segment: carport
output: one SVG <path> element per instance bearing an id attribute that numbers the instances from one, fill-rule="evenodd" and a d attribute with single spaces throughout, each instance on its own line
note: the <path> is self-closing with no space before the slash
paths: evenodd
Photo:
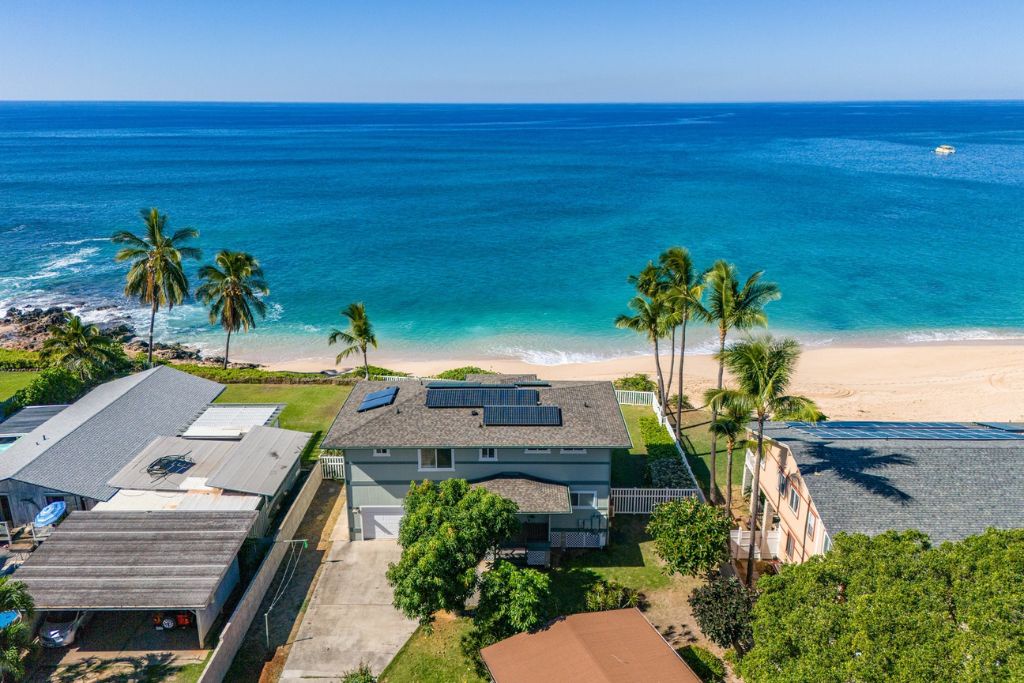
<path id="1" fill-rule="evenodd" d="M 193 611 L 201 648 L 210 628 L 239 580 L 237 554 L 258 514 L 254 511 L 170 511 L 77 511 L 72 513 L 17 571 L 16 578 L 26 584 L 38 610 L 135 611 Z"/>

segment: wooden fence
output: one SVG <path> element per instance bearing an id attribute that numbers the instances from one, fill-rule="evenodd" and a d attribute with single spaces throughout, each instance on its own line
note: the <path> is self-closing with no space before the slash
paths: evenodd
<path id="1" fill-rule="evenodd" d="M 699 490 L 695 488 L 676 489 L 670 488 L 611 488 L 611 503 L 613 514 L 651 514 L 655 506 L 660 503 L 691 497 L 699 497 Z"/>

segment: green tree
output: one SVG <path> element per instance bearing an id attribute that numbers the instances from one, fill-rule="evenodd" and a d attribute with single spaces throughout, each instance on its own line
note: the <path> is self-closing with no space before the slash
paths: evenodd
<path id="1" fill-rule="evenodd" d="M 842 683 L 849 681 L 912 683 L 921 681 L 998 682 L 1024 681 L 1024 530 L 990 530 L 981 535 L 933 548 L 926 536 L 916 531 L 889 532 L 875 537 L 836 535 L 831 551 L 800 564 L 785 565 L 777 576 L 764 576 L 759 583 L 760 594 L 753 611 L 753 647 L 739 663 L 740 674 L 750 683 L 785 680 Z"/>
<path id="2" fill-rule="evenodd" d="M 732 647 L 741 655 L 749 650 L 753 643 L 752 620 L 752 610 L 756 600 L 756 592 L 743 585 L 736 577 L 716 575 L 703 585 L 694 590 L 688 600 L 693 612 L 694 617 L 702 631 L 711 641 L 724 648 Z"/>
<path id="3" fill-rule="evenodd" d="M 546 622 L 551 600 L 550 581 L 548 575 L 530 568 L 519 568 L 509 562 L 498 560 L 491 569 L 483 574 L 479 583 L 479 600 L 473 614 L 473 628 L 464 635 L 461 643 L 464 653 L 475 662 L 482 676 L 484 667 L 479 655 L 481 649 L 517 634 L 538 628 Z"/>
<path id="4" fill-rule="evenodd" d="M 31 646 L 32 632 L 27 625 L 34 612 L 34 603 L 24 583 L 12 580 L 8 577 L 0 577 L 0 611 L 18 611 L 23 615 L 21 620 L 0 630 L 0 681 L 19 681 L 26 675 L 23 652 Z"/>
<path id="5" fill-rule="evenodd" d="M 66 314 L 64 322 L 49 329 L 49 336 L 43 343 L 40 355 L 45 362 L 52 366 L 64 368 L 76 374 L 85 384 L 107 376 L 112 372 L 127 365 L 127 359 L 119 344 L 109 337 L 103 334 L 95 324 L 84 324 L 80 317 Z"/>
<path id="6" fill-rule="evenodd" d="M 117 231 L 112 237 L 113 243 L 126 245 L 114 255 L 117 262 L 131 261 L 124 289 L 125 295 L 139 300 L 141 304 L 150 306 L 150 316 L 148 354 L 148 364 L 153 365 L 153 338 L 155 317 L 161 306 L 170 309 L 184 301 L 189 295 L 189 285 L 181 260 L 187 258 L 199 260 L 201 253 L 199 249 L 182 245 L 189 240 L 198 238 L 200 232 L 191 228 L 183 228 L 168 236 L 164 232 L 167 227 L 167 216 L 155 208 L 141 210 L 141 215 L 146 227 L 145 236 L 138 236 L 128 231 Z"/>
<path id="7" fill-rule="evenodd" d="M 630 300 L 629 308 L 633 311 L 633 315 L 621 314 L 615 320 L 616 327 L 629 330 L 643 335 L 653 344 L 659 399 L 660 403 L 664 406 L 666 402 L 665 382 L 660 357 L 660 341 L 666 334 L 669 310 L 663 299 L 658 297 L 653 298 L 643 295 L 637 295 Z"/>
<path id="8" fill-rule="evenodd" d="M 721 359 L 725 350 L 728 333 L 734 329 L 743 330 L 766 325 L 767 319 L 763 309 L 766 304 L 781 297 L 778 288 L 775 284 L 761 281 L 764 271 L 758 271 L 751 275 L 741 287 L 739 282 L 736 266 L 723 260 L 717 260 L 703 276 L 705 289 L 708 294 L 707 304 L 701 309 L 700 314 L 706 321 L 716 326 L 719 338 L 719 365 L 717 381 L 717 390 L 723 389 L 724 365 Z M 709 494 L 712 502 L 717 502 L 716 470 L 717 460 L 717 436 L 712 432 L 711 447 Z M 712 405 L 712 423 L 717 419 L 717 409 Z"/>
<path id="9" fill-rule="evenodd" d="M 730 372 L 739 385 L 738 389 L 720 389 L 709 395 L 712 405 L 726 405 L 733 403 L 748 407 L 757 423 L 756 446 L 752 491 L 751 531 L 756 532 L 759 509 L 759 481 L 764 450 L 764 423 L 775 415 L 784 414 L 788 417 L 798 417 L 811 421 L 818 421 L 822 416 L 815 403 L 806 397 L 786 394 L 792 379 L 800 353 L 799 343 L 790 338 L 775 339 L 767 334 L 759 337 L 743 341 L 718 354 L 718 359 Z M 756 533 L 751 533 L 747 558 L 755 558 Z M 747 562 L 745 583 L 750 584 L 753 577 L 753 560 Z"/>
<path id="10" fill-rule="evenodd" d="M 714 408 L 715 416 L 709 427 L 709 431 L 717 437 L 725 439 L 727 454 L 726 501 L 726 510 L 732 515 L 732 488 L 735 448 L 746 441 L 747 425 L 751 418 L 752 414 L 751 406 L 739 395 L 731 395 L 724 405 L 720 405 L 718 390 L 712 389 L 705 394 L 705 401 Z"/>
<path id="11" fill-rule="evenodd" d="M 684 379 L 684 372 L 687 326 L 693 319 L 707 317 L 702 302 L 704 286 L 703 277 L 695 273 L 691 257 L 687 249 L 680 247 L 671 247 L 660 255 L 659 260 L 666 285 L 663 294 L 671 309 L 670 322 L 673 327 L 672 337 L 674 341 L 676 326 L 680 329 L 678 380 L 678 391 L 680 399 L 676 403 L 675 435 L 678 442 L 681 435 L 682 414 L 685 402 Z M 670 385 L 666 393 L 671 393 Z M 670 409 L 666 404 L 665 409 Z"/>
<path id="12" fill-rule="evenodd" d="M 370 374 L 367 356 L 368 347 L 377 348 L 377 341 L 372 324 L 368 317 L 363 303 L 358 302 L 349 304 L 341 313 L 349 322 L 347 330 L 333 329 L 328 338 L 329 346 L 340 342 L 346 346 L 336 357 L 336 363 L 340 363 L 345 358 L 356 353 L 361 353 L 363 359 L 365 379 L 369 379 Z"/>
<path id="13" fill-rule="evenodd" d="M 657 390 L 656 384 L 644 373 L 636 373 L 636 374 L 624 376 L 613 381 L 615 388 L 623 390 L 646 392 L 653 392 Z"/>
<path id="14" fill-rule="evenodd" d="M 482 488 L 473 488 L 463 479 L 452 479 L 439 482 L 426 481 L 412 484 L 404 501 L 405 514 L 400 525 L 399 538 L 402 554 L 398 563 L 390 564 L 386 577 L 394 589 L 394 605 L 403 613 L 429 627 L 437 610 L 461 611 L 476 586 L 477 579 L 476 570 L 482 560 L 518 530 L 517 507 L 514 503 Z"/>
<path id="15" fill-rule="evenodd" d="M 85 388 L 85 384 L 77 374 L 61 367 L 52 367 L 44 370 L 27 386 L 20 389 L 7 401 L 2 404 L 7 415 L 12 414 L 23 407 L 31 405 L 46 405 L 67 404 L 72 402 L 79 397 Z"/>
<path id="16" fill-rule="evenodd" d="M 692 497 L 659 504 L 655 507 L 647 526 L 647 532 L 654 538 L 656 554 L 666 562 L 668 573 L 694 576 L 703 575 L 718 569 L 721 563 L 728 561 L 731 520 L 722 510 Z"/>
<path id="17" fill-rule="evenodd" d="M 223 368 L 228 368 L 231 334 L 239 330 L 246 331 L 256 327 L 255 317 L 265 318 L 266 306 L 262 298 L 270 293 L 260 263 L 249 253 L 223 250 L 216 255 L 215 263 L 201 267 L 198 274 L 202 282 L 196 291 L 196 296 L 209 306 L 209 319 L 212 324 L 220 324 L 227 334 Z"/>

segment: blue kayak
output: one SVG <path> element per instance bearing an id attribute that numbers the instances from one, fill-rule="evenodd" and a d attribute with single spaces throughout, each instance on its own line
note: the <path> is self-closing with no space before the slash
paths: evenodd
<path id="1" fill-rule="evenodd" d="M 34 520 L 34 525 L 38 527 L 49 526 L 60 520 L 64 515 L 66 511 L 66 503 L 62 501 L 57 501 L 46 506 L 37 514 Z"/>

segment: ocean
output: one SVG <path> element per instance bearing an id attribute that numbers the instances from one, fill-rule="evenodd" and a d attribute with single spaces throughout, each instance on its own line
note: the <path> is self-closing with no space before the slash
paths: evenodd
<path id="1" fill-rule="evenodd" d="M 139 208 L 154 206 L 169 214 L 172 227 L 197 227 L 206 260 L 222 247 L 250 251 L 262 261 L 271 287 L 269 315 L 254 332 L 233 339 L 235 357 L 266 361 L 328 356 L 326 337 L 346 303 L 363 300 L 377 328 L 381 353 L 392 357 L 512 357 L 546 365 L 646 352 L 646 343 L 612 324 L 632 294 L 625 278 L 670 245 L 687 246 L 700 267 L 722 257 L 735 262 L 743 275 L 762 268 L 784 294 L 768 308 L 771 331 L 795 335 L 807 344 L 884 343 L 1024 338 L 1024 102 L 641 105 L 427 105 L 48 103 L 0 102 L 0 308 L 66 304 L 99 321 L 130 305 L 120 296 L 124 266 L 113 262 L 112 231 L 141 228 Z M 219 349 L 224 341 L 197 304 L 190 303 L 158 318 L 158 337 Z M 709 331 L 696 329 L 694 348 L 711 349 Z M 939 144 L 955 145 L 957 154 L 941 158 L 931 151 Z"/>

